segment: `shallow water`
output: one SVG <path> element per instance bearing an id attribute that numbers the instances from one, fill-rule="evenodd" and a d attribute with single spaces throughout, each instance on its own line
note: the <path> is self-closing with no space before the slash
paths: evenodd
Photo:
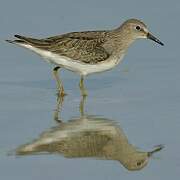
<path id="1" fill-rule="evenodd" d="M 54 1 L 53 5 L 43 0 L 43 4 L 45 12 L 39 12 L 39 8 L 35 7 L 33 15 L 30 10 L 34 7 L 33 1 L 29 2 L 19 1 L 13 2 L 6 0 L 0 8 L 0 17 L 2 21 L 1 39 L 9 38 L 14 33 L 31 34 L 35 36 L 40 36 L 60 33 L 82 29 L 98 29 L 110 27 L 118 23 L 123 20 L 122 15 L 126 18 L 132 17 L 142 17 L 148 24 L 150 28 L 166 45 L 161 47 L 151 42 L 143 40 L 136 43 L 130 48 L 129 53 L 125 58 L 121 65 L 111 71 L 97 75 L 88 76 L 85 83 L 89 91 L 89 95 L 84 106 L 84 113 L 87 115 L 92 115 L 115 121 L 118 126 L 122 129 L 130 144 L 142 151 L 151 151 L 156 145 L 163 144 L 165 148 L 150 158 L 149 162 L 146 167 L 138 171 L 130 171 L 114 160 L 104 160 L 93 158 L 66 158 L 61 154 L 52 154 L 21 156 L 14 156 L 16 148 L 23 144 L 29 143 L 38 138 L 41 133 L 58 125 L 54 120 L 54 113 L 56 109 L 56 94 L 55 83 L 52 77 L 51 71 L 52 67 L 40 60 L 40 58 L 32 53 L 20 48 L 1 42 L 0 47 L 1 54 L 0 59 L 0 172 L 0 178 L 4 180 L 39 179 L 80 179 L 134 179 L 167 179 L 179 177 L 180 161 L 179 150 L 180 152 L 180 142 L 179 138 L 180 120 L 179 110 L 180 104 L 179 41 L 176 36 L 179 31 L 179 27 L 172 18 L 176 20 L 179 15 L 180 10 L 179 1 L 174 1 L 168 4 L 163 1 L 155 2 L 148 5 L 139 0 L 140 7 L 134 8 L 130 7 L 131 13 L 130 14 L 125 11 L 128 7 L 128 1 L 124 2 L 123 9 L 117 2 L 113 5 L 107 2 L 103 5 L 97 4 L 85 4 L 80 0 L 73 6 L 69 7 L 67 1 L 61 7 L 58 1 Z M 79 77 L 68 71 L 62 71 L 61 76 L 68 95 L 65 99 L 60 113 L 60 117 L 65 124 L 74 117 L 80 117 L 79 106 L 81 99 L 79 92 L 78 85 Z M 70 15 L 65 16 L 68 6 L 74 16 Z M 56 25 L 60 18 L 62 26 Z M 90 16 L 93 8 L 94 16 Z M 98 15 L 99 9 L 103 15 Z M 79 11 L 78 7 L 82 7 L 82 11 Z M 86 14 L 82 19 L 82 13 Z M 47 18 L 49 23 L 43 19 Z M 105 13 L 110 10 L 110 14 Z M 40 3 L 36 5 L 41 7 Z M 29 8 L 25 10 L 28 5 Z"/>

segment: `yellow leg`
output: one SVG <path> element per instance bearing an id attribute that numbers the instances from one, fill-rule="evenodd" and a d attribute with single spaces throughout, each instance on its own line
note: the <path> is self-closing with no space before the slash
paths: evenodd
<path id="1" fill-rule="evenodd" d="M 80 113 L 82 118 L 83 115 L 84 117 L 84 107 L 85 101 L 87 96 L 82 96 L 79 107 Z"/>
<path id="2" fill-rule="evenodd" d="M 79 85 L 81 92 L 82 97 L 83 96 L 87 96 L 88 94 L 84 86 L 84 77 L 82 75 L 80 81 Z"/>
<path id="3" fill-rule="evenodd" d="M 53 74 L 57 84 L 58 94 L 58 95 L 63 96 L 67 95 L 66 94 L 64 90 L 64 88 L 61 80 L 58 75 L 58 70 L 61 68 L 58 66 L 53 69 Z"/>
<path id="4" fill-rule="evenodd" d="M 59 123 L 61 123 L 62 122 L 61 115 L 62 108 L 64 100 L 64 96 L 58 95 L 57 98 L 56 108 L 54 112 L 54 120 Z"/>

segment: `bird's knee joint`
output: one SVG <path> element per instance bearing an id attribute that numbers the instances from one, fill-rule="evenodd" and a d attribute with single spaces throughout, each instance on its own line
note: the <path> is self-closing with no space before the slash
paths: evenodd
<path id="1" fill-rule="evenodd" d="M 54 68 L 53 71 L 58 71 L 59 68 L 60 70 L 60 67 L 58 66 Z"/>

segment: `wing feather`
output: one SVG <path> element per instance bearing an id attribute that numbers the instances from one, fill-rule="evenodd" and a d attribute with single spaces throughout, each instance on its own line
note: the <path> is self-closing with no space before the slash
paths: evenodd
<path id="1" fill-rule="evenodd" d="M 31 45 L 37 48 L 50 51 L 59 55 L 68 57 L 74 60 L 80 61 L 85 63 L 94 64 L 105 60 L 109 57 L 109 53 L 107 52 L 103 46 L 103 43 L 107 40 L 108 32 L 109 31 L 87 31 L 85 32 L 77 32 L 69 33 L 62 35 L 51 37 L 44 39 L 38 39 L 30 38 L 18 35 L 14 36 L 21 40 L 23 40 L 25 44 L 26 43 Z"/>

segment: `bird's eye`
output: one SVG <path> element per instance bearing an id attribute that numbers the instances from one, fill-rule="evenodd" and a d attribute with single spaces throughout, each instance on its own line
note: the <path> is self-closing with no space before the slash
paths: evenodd
<path id="1" fill-rule="evenodd" d="M 136 30 L 140 31 L 139 30 L 142 28 L 140 26 L 136 26 Z"/>
<path id="2" fill-rule="evenodd" d="M 138 163 L 137 161 L 137 166 L 141 166 L 142 162 L 140 160 Z"/>

